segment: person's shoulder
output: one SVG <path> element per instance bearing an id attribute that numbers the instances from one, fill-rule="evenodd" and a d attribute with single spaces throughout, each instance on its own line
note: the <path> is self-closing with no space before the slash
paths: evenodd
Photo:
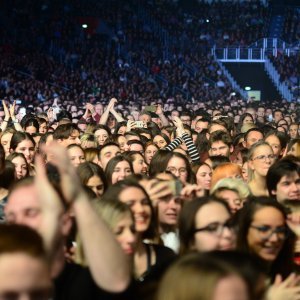
<path id="1" fill-rule="evenodd" d="M 157 256 L 160 257 L 172 258 L 176 256 L 175 252 L 171 249 L 170 248 L 163 245 L 155 244 L 151 244 Z"/>

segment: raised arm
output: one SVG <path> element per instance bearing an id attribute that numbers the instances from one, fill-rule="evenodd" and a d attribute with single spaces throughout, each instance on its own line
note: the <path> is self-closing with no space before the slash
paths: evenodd
<path id="1" fill-rule="evenodd" d="M 167 126 L 169 125 L 169 121 L 168 120 L 164 114 L 161 104 L 158 104 L 157 106 L 156 113 L 159 117 L 161 119 L 162 123 L 163 126 Z"/>
<path id="2" fill-rule="evenodd" d="M 54 143 L 44 148 L 46 154 L 52 155 L 53 160 L 50 161 L 58 168 L 61 180 L 61 187 L 62 193 L 65 199 L 72 207 L 77 223 L 79 232 L 83 245 L 84 252 L 92 275 L 94 280 L 99 287 L 111 292 L 120 292 L 126 289 L 130 280 L 130 267 L 127 258 L 119 245 L 112 232 L 106 224 L 94 210 L 89 199 L 83 190 L 77 176 L 75 168 L 71 165 L 65 149 L 56 143 Z"/>
<path id="3" fill-rule="evenodd" d="M 116 98 L 112 98 L 108 104 L 105 111 L 103 113 L 100 119 L 99 124 L 106 125 L 108 118 L 109 114 L 117 101 L 117 99 Z"/>
<path id="4" fill-rule="evenodd" d="M 23 129 L 18 121 L 18 120 L 15 115 L 15 109 L 16 101 L 14 101 L 12 105 L 11 104 L 9 110 L 12 121 L 16 130 L 19 131 L 23 131 Z"/>
<path id="5" fill-rule="evenodd" d="M 5 115 L 4 118 L 3 122 L 1 124 L 0 128 L 2 132 L 6 129 L 10 118 L 10 114 L 6 104 L 5 100 L 2 100 L 2 103 Z"/>

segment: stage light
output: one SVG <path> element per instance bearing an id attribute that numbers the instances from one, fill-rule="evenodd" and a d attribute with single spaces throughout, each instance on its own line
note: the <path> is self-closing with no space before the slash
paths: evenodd
<path id="1" fill-rule="evenodd" d="M 251 87 L 247 86 L 245 88 L 246 91 L 250 91 L 251 89 Z"/>
<path id="2" fill-rule="evenodd" d="M 87 27 L 88 29 L 88 25 L 86 24 L 82 24 L 82 28 L 86 29 Z"/>

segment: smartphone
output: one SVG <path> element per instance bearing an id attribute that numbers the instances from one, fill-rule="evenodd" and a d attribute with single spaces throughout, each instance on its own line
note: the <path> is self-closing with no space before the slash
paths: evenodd
<path id="1" fill-rule="evenodd" d="M 144 111 L 152 112 L 156 112 L 157 107 L 155 105 L 151 105 L 149 106 L 145 106 Z"/>
<path id="2" fill-rule="evenodd" d="M 173 180 L 169 181 L 169 186 L 172 191 L 172 194 L 177 197 L 181 195 L 181 191 L 183 187 L 183 186 L 180 180 L 176 179 L 177 180 Z"/>
<path id="3" fill-rule="evenodd" d="M 137 128 L 144 128 L 145 126 L 144 122 L 142 121 L 135 121 L 135 124 Z"/>
<path id="4" fill-rule="evenodd" d="M 17 105 L 22 104 L 22 100 L 18 99 L 17 101 L 16 99 L 16 104 L 19 104 Z"/>
<path id="5" fill-rule="evenodd" d="M 26 114 L 26 108 L 22 107 L 21 107 L 19 111 L 19 114 L 22 119 Z"/>

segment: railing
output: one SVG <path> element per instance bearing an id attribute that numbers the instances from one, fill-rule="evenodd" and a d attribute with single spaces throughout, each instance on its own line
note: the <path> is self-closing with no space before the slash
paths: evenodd
<path id="1" fill-rule="evenodd" d="M 285 83 L 280 81 L 280 76 L 276 69 L 271 62 L 267 56 L 264 63 L 265 69 L 266 70 L 270 77 L 277 87 L 277 88 L 283 97 L 289 101 L 292 101 L 293 97 L 292 93 L 290 92 L 289 88 Z"/>
<path id="2" fill-rule="evenodd" d="M 216 56 L 215 58 L 216 60 L 223 73 L 231 84 L 234 90 L 238 91 L 242 98 L 246 100 L 248 97 L 247 93 L 243 90 L 233 78 L 231 75 L 223 65 L 220 60 L 216 59 Z"/>

